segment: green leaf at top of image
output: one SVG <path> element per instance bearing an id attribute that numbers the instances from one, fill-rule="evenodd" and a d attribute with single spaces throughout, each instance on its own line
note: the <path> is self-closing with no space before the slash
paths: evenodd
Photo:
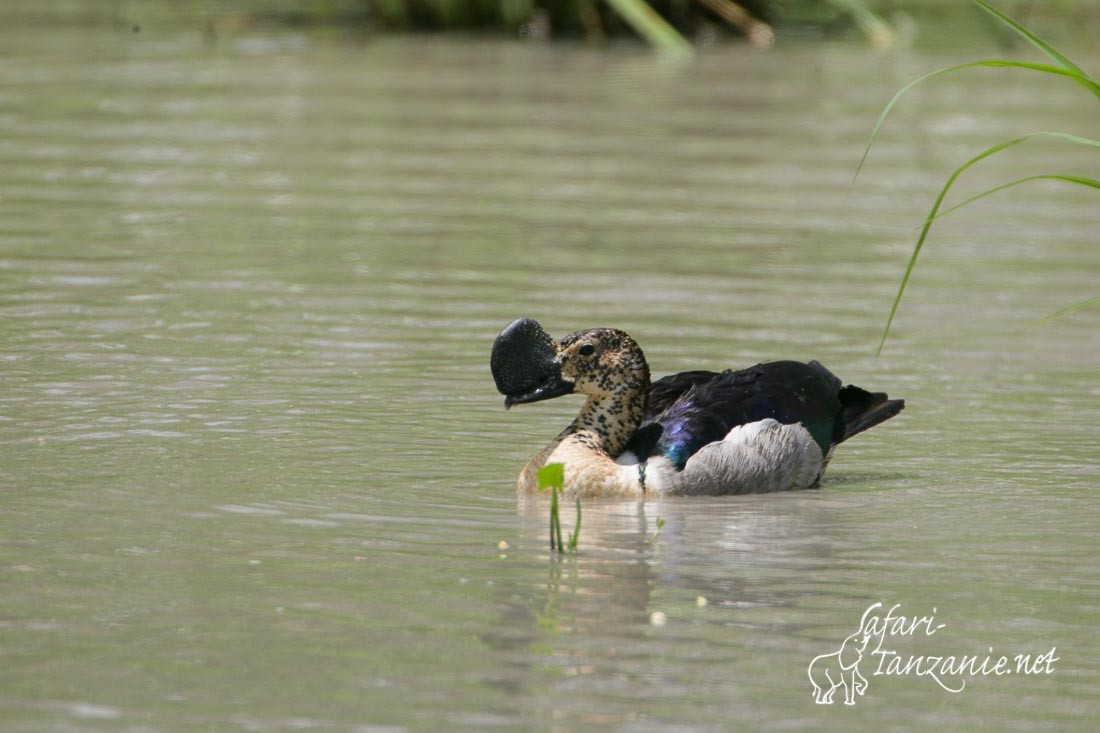
<path id="1" fill-rule="evenodd" d="M 1003 13 L 986 0 L 973 0 L 977 5 L 1003 23 L 1008 26 L 1035 46 L 1046 55 L 1060 64 L 1067 69 L 1073 71 L 1091 81 L 1096 82 L 1088 74 L 1049 44 L 1040 38 L 1036 34 Z M 1100 97 L 1100 88 L 1095 88 L 1094 92 Z"/>
<path id="2" fill-rule="evenodd" d="M 909 259 L 891 309 L 878 346 L 877 355 L 881 355 L 890 332 L 894 319 L 916 263 L 932 225 L 939 216 L 940 207 L 949 190 L 962 173 L 980 161 L 1006 149 L 1038 137 L 1051 137 L 1094 148 L 1100 150 L 1100 140 L 1092 139 L 1060 132 L 1044 131 L 1033 133 L 998 144 L 988 148 L 970 159 L 953 171 L 937 196 L 922 226 L 920 234 Z M 1086 182 L 1092 179 L 1081 179 Z"/>
<path id="3" fill-rule="evenodd" d="M 539 491 L 544 491 L 550 487 L 559 488 L 564 487 L 564 466 L 560 463 L 553 463 L 543 466 L 538 472 L 538 483 Z"/>
<path id="4" fill-rule="evenodd" d="M 852 180 L 854 184 L 867 159 L 870 150 L 885 119 L 902 96 L 916 85 L 931 78 L 975 67 L 1013 67 L 1072 79 L 1100 98 L 1100 82 L 1030 30 L 998 10 L 987 0 L 972 0 L 975 4 L 1020 35 L 1060 66 L 996 59 L 971 62 L 933 71 L 914 80 L 904 86 L 892 97 L 878 117 Z M 954 170 L 940 191 L 922 225 L 920 234 L 908 261 L 878 346 L 877 355 L 881 356 L 902 298 L 921 250 L 932 225 L 939 217 L 986 196 L 1028 181 L 1044 179 L 1058 180 L 1093 188 L 1100 188 L 1096 179 L 1065 174 L 1048 174 L 1025 177 L 980 193 L 945 211 L 940 211 L 946 194 L 964 171 L 981 160 L 1030 139 L 1041 136 L 1060 138 L 1081 145 L 1100 149 L 1100 141 L 1064 133 L 1044 131 L 1028 135 L 995 145 L 975 156 Z M 1046 320 L 1096 304 L 1095 298 L 1061 309 Z"/>
<path id="5" fill-rule="evenodd" d="M 904 95 L 915 86 L 936 77 L 972 68 L 984 67 L 993 68 L 1017 68 L 1066 77 L 1084 86 L 1100 97 L 1100 84 L 1086 75 L 1069 69 L 1039 63 L 997 59 L 987 59 L 957 65 L 936 70 L 923 75 L 903 86 L 887 103 L 873 127 L 863 154 L 853 175 L 852 184 L 853 186 L 863 168 L 878 134 L 888 115 Z"/>

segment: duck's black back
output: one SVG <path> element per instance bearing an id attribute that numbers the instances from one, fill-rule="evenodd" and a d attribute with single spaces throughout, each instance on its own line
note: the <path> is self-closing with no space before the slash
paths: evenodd
<path id="1" fill-rule="evenodd" d="M 902 400 L 889 400 L 885 394 L 868 392 L 855 386 L 843 386 L 839 378 L 817 362 L 779 361 L 759 364 L 743 370 L 718 372 L 692 371 L 664 377 L 652 385 L 646 412 L 640 427 L 627 449 L 643 459 L 655 455 L 665 455 L 681 469 L 690 456 L 707 444 L 723 438 L 734 427 L 771 418 L 783 424 L 801 423 L 825 453 L 835 444 L 896 414 L 905 406 Z"/>

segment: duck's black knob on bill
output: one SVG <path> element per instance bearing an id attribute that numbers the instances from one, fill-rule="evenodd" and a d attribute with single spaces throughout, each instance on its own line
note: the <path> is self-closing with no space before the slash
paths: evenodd
<path id="1" fill-rule="evenodd" d="M 512 322 L 497 337 L 492 348 L 490 367 L 498 391 L 506 396 L 504 407 L 508 408 L 515 404 L 537 401 L 565 393 L 558 361 L 556 344 L 550 335 L 534 319 L 522 318 Z"/>

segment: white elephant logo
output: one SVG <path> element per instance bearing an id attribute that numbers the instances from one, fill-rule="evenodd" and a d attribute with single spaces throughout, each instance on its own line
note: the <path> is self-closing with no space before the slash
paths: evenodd
<path id="1" fill-rule="evenodd" d="M 811 662 L 807 671 L 812 685 L 815 702 L 819 704 L 832 704 L 834 694 L 838 688 L 844 687 L 844 704 L 855 705 L 855 694 L 864 695 L 867 688 L 868 681 L 860 672 L 858 666 L 862 659 L 871 635 L 863 629 L 861 624 L 861 629 L 847 637 L 837 651 L 815 657 Z"/>

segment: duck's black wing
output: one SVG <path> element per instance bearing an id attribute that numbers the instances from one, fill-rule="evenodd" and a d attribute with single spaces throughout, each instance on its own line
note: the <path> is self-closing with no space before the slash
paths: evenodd
<path id="1" fill-rule="evenodd" d="M 706 384 L 721 375 L 717 372 L 698 370 L 678 373 L 661 378 L 652 384 L 648 398 L 647 406 L 642 420 L 642 424 L 653 422 L 656 418 L 678 400 L 691 389 L 699 385 Z"/>
<path id="2" fill-rule="evenodd" d="M 706 444 L 722 439 L 733 427 L 771 418 L 783 424 L 802 423 L 825 454 L 834 445 L 898 413 L 904 406 L 903 400 L 889 400 L 884 393 L 871 393 L 855 386 L 844 386 L 834 374 L 817 362 L 779 361 L 759 364 L 744 370 L 719 372 L 692 371 L 666 377 L 654 383 L 645 417 L 627 449 L 642 459 L 655 455 L 664 455 L 681 469 L 688 458 Z"/>

